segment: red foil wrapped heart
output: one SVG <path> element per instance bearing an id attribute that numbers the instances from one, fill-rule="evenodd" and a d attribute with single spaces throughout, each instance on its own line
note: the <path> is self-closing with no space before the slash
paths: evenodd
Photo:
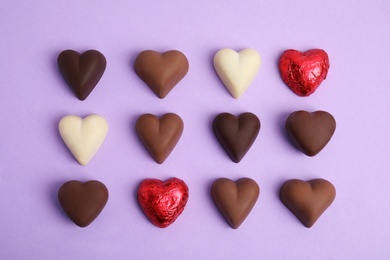
<path id="1" fill-rule="evenodd" d="M 145 214 L 155 226 L 162 228 L 165 228 L 174 222 L 183 211 L 189 198 L 189 190 L 185 182 L 177 178 L 172 178 L 163 182 L 163 181 L 156 179 L 145 179 L 140 185 L 138 189 L 138 201 Z"/>
<path id="2" fill-rule="evenodd" d="M 326 77 L 330 66 L 329 63 L 329 59 L 327 54 L 324 50 L 318 49 L 313 49 L 305 52 L 301 52 L 296 50 L 286 50 L 281 56 L 279 62 L 279 70 L 283 81 L 293 92 L 300 96 L 308 96 L 312 94 Z"/>

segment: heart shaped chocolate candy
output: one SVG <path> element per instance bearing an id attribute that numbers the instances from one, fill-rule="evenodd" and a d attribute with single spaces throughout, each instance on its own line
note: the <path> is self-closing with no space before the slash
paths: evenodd
<path id="1" fill-rule="evenodd" d="M 234 162 L 238 163 L 243 158 L 250 148 L 254 142 L 260 130 L 260 121 L 257 116 L 251 113 L 243 113 L 237 117 L 231 114 L 227 113 L 221 113 L 214 119 L 213 124 L 213 130 L 219 142 L 231 159 Z"/>
<path id="2" fill-rule="evenodd" d="M 81 100 L 85 100 L 95 87 L 101 78 L 105 70 L 106 66 L 106 60 L 104 56 L 99 52 L 95 50 L 89 50 L 81 54 L 73 50 L 65 50 L 59 54 L 57 61 L 60 72 L 67 83 L 71 88 L 77 97 L 77 98 Z"/>
<path id="3" fill-rule="evenodd" d="M 184 125 L 182 120 L 177 114 L 169 113 L 164 115 L 160 118 L 154 115 L 150 114 L 145 114 L 139 117 L 136 123 L 136 131 L 141 141 L 144 145 L 152 157 L 157 163 L 162 164 L 170 154 L 176 145 L 180 138 L 183 131 Z"/>
<path id="4" fill-rule="evenodd" d="M 225 48 L 218 51 L 214 57 L 213 61 L 215 70 L 223 83 L 233 97 L 237 99 L 241 97 L 245 92 L 251 84 L 255 78 L 259 70 L 261 64 L 261 60 L 260 56 L 256 50 L 247 48 L 237 52 L 229 48 Z"/>
<path id="5" fill-rule="evenodd" d="M 301 221 L 303 225 L 309 228 L 314 224 L 327 208 L 331 205 L 335 198 L 336 192 L 335 188 L 329 181 L 322 179 L 314 179 L 306 182 L 301 180 L 294 179 L 285 182 L 280 189 L 280 199 L 285 206 Z"/>
<path id="6" fill-rule="evenodd" d="M 233 229 L 237 229 L 243 222 L 249 214 L 256 202 L 260 193 L 260 189 L 257 183 L 253 180 L 249 178 L 242 178 L 236 181 L 235 182 L 229 179 L 225 178 L 221 178 L 216 180 L 213 184 L 211 189 L 211 193 L 215 203 L 224 217 L 228 223 Z"/>
<path id="7" fill-rule="evenodd" d="M 336 122 L 333 116 L 327 112 L 323 111 L 317 111 L 312 113 L 305 111 L 296 111 L 289 115 L 286 122 L 286 128 L 289 135 L 298 148 L 304 153 L 309 156 L 314 156 L 320 152 L 326 145 L 330 140 L 334 133 L 336 128 Z"/>
<path id="8" fill-rule="evenodd" d="M 161 54 L 161 53 L 151 50 L 147 50 L 140 53 L 137 57 L 134 63 L 134 68 L 136 73 L 149 87 L 160 99 L 165 98 L 170 91 L 182 80 L 189 70 L 189 63 L 185 55 L 179 51 L 175 50 L 168 51 Z"/>
<path id="9" fill-rule="evenodd" d="M 279 62 L 279 70 L 283 81 L 293 92 L 300 96 L 310 96 L 319 86 L 326 77 L 330 66 L 329 63 L 329 59 L 327 54 L 324 50 L 318 49 L 314 49 L 304 52 L 289 49 L 285 51 L 281 56 Z"/>
<path id="10" fill-rule="evenodd" d="M 189 190 L 185 182 L 177 178 L 171 178 L 163 182 L 157 179 L 145 179 L 140 185 L 138 189 L 138 201 L 145 214 L 153 224 L 160 228 L 164 228 L 172 224 L 184 210 L 189 197 Z"/>
<path id="11" fill-rule="evenodd" d="M 108 200 L 109 193 L 106 187 L 103 183 L 94 180 L 90 181 L 84 183 L 79 181 L 74 180 L 65 183 L 61 186 L 58 192 L 58 199 L 61 206 L 70 219 L 77 225 L 81 227 L 85 227 L 92 223 L 101 212 L 106 204 Z"/>
<path id="12" fill-rule="evenodd" d="M 105 118 L 98 115 L 90 115 L 84 118 L 79 117 L 74 115 L 69 115 L 64 117 L 60 120 L 59 127 L 59 131 L 62 138 L 64 142 L 77 160 L 81 165 L 87 165 L 97 152 L 103 143 L 107 134 L 108 130 L 108 124 Z"/>

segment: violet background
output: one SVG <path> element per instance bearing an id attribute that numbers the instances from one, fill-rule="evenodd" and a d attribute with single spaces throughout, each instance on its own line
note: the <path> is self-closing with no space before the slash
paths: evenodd
<path id="1" fill-rule="evenodd" d="M 216 0 L 212 1 L 43 1 L 1 0 L 0 5 L 0 202 L 0 259 L 338 259 L 386 259 L 390 257 L 389 189 L 390 173 L 390 129 L 388 107 L 390 92 L 389 54 L 390 42 L 390 1 L 259 1 L 255 0 L 239 1 Z M 160 229 L 151 224 L 137 204 L 136 189 L 144 178 L 166 179 L 174 176 L 183 179 L 190 188 L 190 199 L 182 215 L 168 228 Z M 294 178 L 304 179 L 325 178 L 334 184 L 338 193 L 334 202 L 311 229 L 305 228 L 279 201 L 278 192 L 282 182 Z M 328 52 L 331 66 L 328 77 L 314 94 L 306 98 L 298 97 L 283 84 L 276 66 L 281 53 L 290 48 L 303 51 L 320 47 Z M 189 73 L 164 100 L 158 99 L 135 74 L 132 65 L 137 53 L 147 49 L 162 51 L 177 49 L 185 53 L 190 63 Z M 83 117 L 92 113 L 103 115 L 109 121 L 109 133 L 103 146 L 87 167 L 79 165 L 62 142 L 58 132 L 58 122 L 64 115 L 75 114 Z M 95 179 L 105 183 L 111 193 L 108 203 L 98 218 L 87 228 L 79 228 L 66 217 L 57 203 L 57 192 L 62 183 L 75 179 L 83 181 Z M 289 113 L 301 109 L 311 111 L 323 109 L 331 113 L 337 121 L 337 129 L 330 143 L 316 157 L 310 158 L 293 147 L 285 134 L 284 123 Z M 215 207 L 210 196 L 210 185 L 219 177 L 235 178 L 250 177 L 257 181 L 261 188 L 259 200 L 244 223 L 236 231 L 230 228 Z M 56 62 L 57 55 L 64 49 L 73 49 L 81 52 L 95 48 L 104 54 L 108 62 L 106 71 L 98 85 L 83 103 L 75 97 L 59 74 Z M 154 162 L 139 142 L 134 130 L 135 120 L 143 113 L 163 114 L 172 111 L 181 116 L 185 125 L 181 140 L 165 163 L 160 165 Z M 256 49 L 262 57 L 262 66 L 254 82 L 241 99 L 234 100 L 221 83 L 212 66 L 212 59 L 216 51 L 225 47 L 241 50 L 248 47 Z M 254 112 L 262 122 L 260 134 L 249 152 L 239 164 L 232 163 L 212 134 L 211 122 L 219 112 L 237 113 Z"/>

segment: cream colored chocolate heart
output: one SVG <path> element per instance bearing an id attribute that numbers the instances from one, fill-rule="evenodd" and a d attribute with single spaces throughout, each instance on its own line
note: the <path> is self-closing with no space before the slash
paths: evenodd
<path id="1" fill-rule="evenodd" d="M 251 84 L 257 74 L 261 64 L 261 59 L 259 54 L 255 50 L 251 49 L 244 49 L 239 52 L 226 48 L 225 48 L 218 51 L 214 57 L 214 67 L 217 73 L 221 80 L 233 97 L 237 99 L 237 98 L 241 97 Z"/>
<path id="2" fill-rule="evenodd" d="M 71 152 L 77 160 L 81 165 L 87 165 L 97 152 L 104 141 L 108 131 L 108 124 L 105 118 L 98 115 L 90 115 L 84 118 L 79 117 L 74 115 L 69 115 L 62 118 L 59 124 L 59 131 L 62 138 L 65 143 Z"/>

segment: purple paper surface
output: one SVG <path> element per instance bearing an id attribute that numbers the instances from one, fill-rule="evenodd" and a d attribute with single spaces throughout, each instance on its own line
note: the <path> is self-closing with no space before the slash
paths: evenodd
<path id="1" fill-rule="evenodd" d="M 255 1 L 75 1 L 37 1 L 3 0 L 0 4 L 0 182 L 0 259 L 388 259 L 390 255 L 390 188 L 390 124 L 389 101 L 390 1 Z M 189 187 L 190 196 L 185 210 L 172 225 L 164 229 L 157 228 L 145 217 L 136 200 L 136 193 L 139 183 L 146 178 L 166 179 L 171 177 L 183 179 Z M 295 178 L 302 179 L 324 178 L 333 183 L 337 192 L 336 199 L 312 228 L 306 229 L 278 199 L 279 188 L 284 181 Z M 328 53 L 331 66 L 327 78 L 313 95 L 304 98 L 296 96 L 282 81 L 276 65 L 280 56 L 285 49 L 307 50 L 320 47 Z M 181 50 L 189 58 L 190 72 L 163 100 L 159 99 L 135 74 L 132 63 L 139 52 L 147 48 L 161 52 L 173 49 Z M 84 181 L 95 179 L 105 183 L 110 194 L 107 205 L 97 219 L 87 228 L 79 228 L 67 218 L 57 202 L 57 192 L 62 183 L 74 179 Z M 108 119 L 109 135 L 97 154 L 87 166 L 80 166 L 62 141 L 58 131 L 59 119 L 68 114 L 83 116 L 96 113 Z M 215 206 L 210 195 L 211 183 L 221 176 L 235 180 L 244 176 L 256 180 L 261 190 L 259 200 L 243 224 L 236 231 L 230 228 Z M 284 128 L 285 120 L 290 113 L 300 109 L 309 111 L 326 110 L 336 118 L 337 130 L 328 145 L 312 159 L 296 149 L 286 135 Z M 56 62 L 58 54 L 67 48 L 81 52 L 96 48 L 107 58 L 107 68 L 96 88 L 84 102 L 76 98 L 59 73 Z M 154 162 L 135 135 L 135 120 L 143 113 L 161 115 L 173 111 L 184 120 L 184 132 L 178 144 L 162 166 Z M 251 112 L 259 116 L 262 126 L 255 143 L 240 163 L 233 163 L 221 147 L 212 132 L 211 121 L 220 112 L 234 113 Z M 225 47 L 237 50 L 252 48 L 258 51 L 262 59 L 262 65 L 254 82 L 240 99 L 233 99 L 215 73 L 212 62 L 215 52 Z"/>

